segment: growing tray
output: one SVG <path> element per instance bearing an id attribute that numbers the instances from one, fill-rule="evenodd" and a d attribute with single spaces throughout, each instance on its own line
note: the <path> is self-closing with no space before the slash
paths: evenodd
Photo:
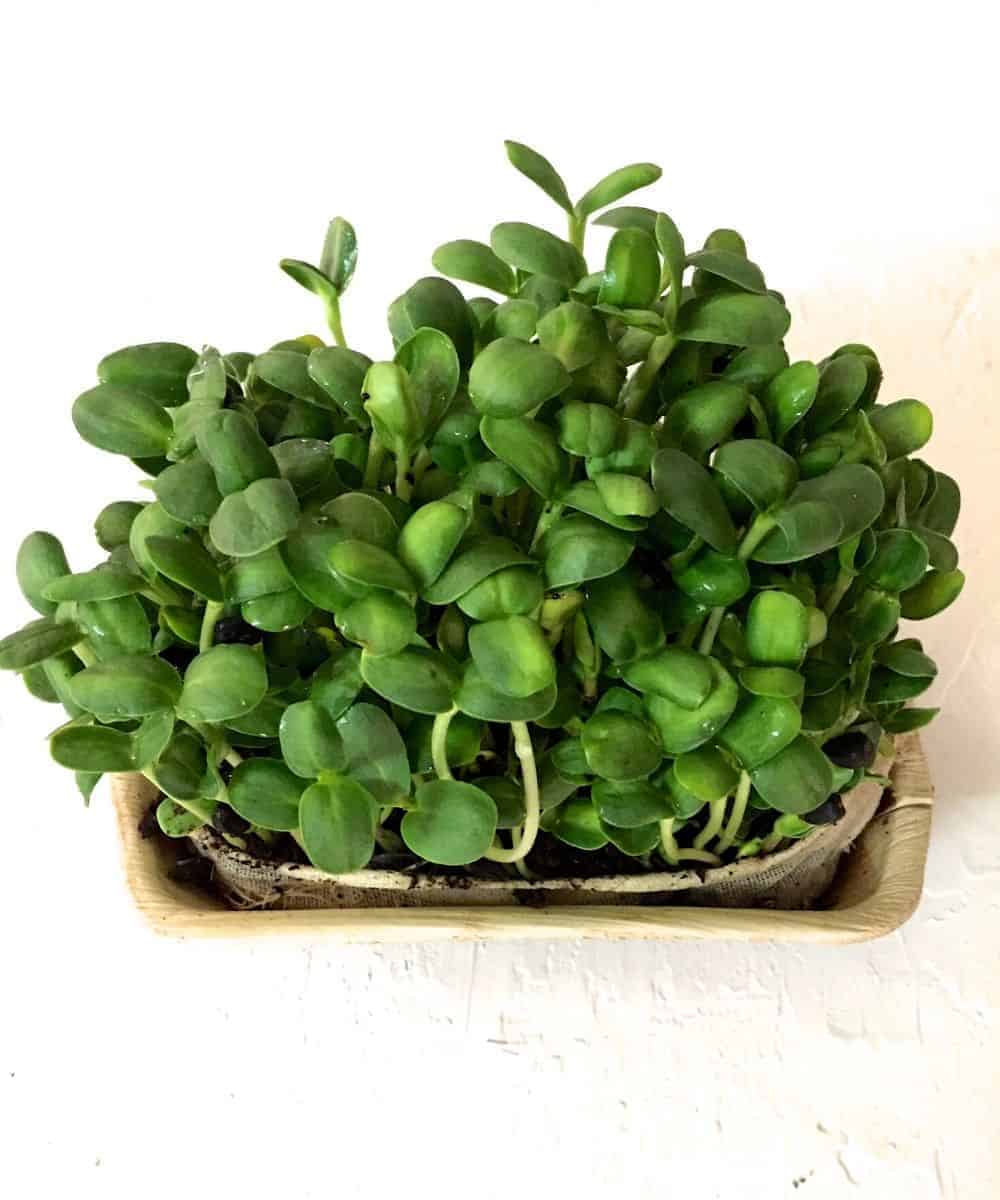
<path id="1" fill-rule="evenodd" d="M 921 893 L 930 832 L 933 788 L 918 735 L 897 738 L 897 755 L 891 771 L 892 787 L 885 792 L 879 809 L 844 859 L 821 909 L 791 911 L 760 908 L 715 908 L 670 904 L 635 903 L 636 896 L 615 904 L 562 904 L 550 907 L 433 905 L 406 908 L 390 907 L 278 910 L 231 910 L 220 897 L 172 882 L 168 873 L 177 855 L 176 843 L 141 836 L 137 827 L 152 798 L 152 787 L 139 776 L 115 777 L 113 791 L 128 886 L 142 915 L 155 932 L 182 937 L 237 937 L 286 934 L 359 942 L 453 939 L 568 938 L 727 939 L 847 943 L 879 938 L 902 925 L 914 911 Z"/>

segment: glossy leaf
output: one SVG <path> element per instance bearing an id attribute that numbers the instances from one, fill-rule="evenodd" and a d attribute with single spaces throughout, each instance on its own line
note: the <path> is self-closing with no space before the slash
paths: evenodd
<path id="1" fill-rule="evenodd" d="M 619 570 L 628 561 L 633 549 L 632 541 L 619 531 L 578 513 L 562 518 L 549 532 L 544 541 L 544 564 L 548 588 L 574 587 L 581 583 L 610 575 Z"/>
<path id="2" fill-rule="evenodd" d="M 797 814 L 808 813 L 825 801 L 833 789 L 833 770 L 829 760 L 809 738 L 800 735 L 779 753 L 751 772 L 752 785 L 770 807 L 784 813 Z"/>
<path id="3" fill-rule="evenodd" d="M 709 657 L 708 662 L 713 677 L 712 689 L 704 701 L 696 708 L 686 707 L 663 695 L 648 692 L 645 698 L 646 708 L 660 735 L 664 753 L 668 755 L 679 755 L 694 749 L 712 739 L 724 726 L 732 714 L 739 698 L 739 687 L 722 665 L 715 659 Z"/>
<path id="4" fill-rule="evenodd" d="M 808 637 L 808 615 L 806 608 L 798 598 L 789 592 L 770 590 L 759 592 L 752 600 L 747 614 L 745 635 L 748 653 L 754 662 L 762 664 L 796 667 L 800 664 L 805 653 Z"/>
<path id="5" fill-rule="evenodd" d="M 921 620 L 934 616 L 949 606 L 958 596 L 964 587 L 965 575 L 960 569 L 945 572 L 934 570 L 928 572 L 920 583 L 906 591 L 900 596 L 902 617 L 911 620 Z"/>
<path id="6" fill-rule="evenodd" d="M 344 770 L 345 754 L 341 736 L 333 719 L 324 708 L 309 700 L 288 705 L 280 719 L 279 736 L 282 755 L 287 766 L 296 775 L 306 779 L 316 779 L 326 772 Z"/>
<path id="7" fill-rule="evenodd" d="M 361 673 L 366 685 L 389 701 L 413 712 L 433 714 L 451 709 L 459 680 L 455 669 L 445 656 L 433 650 L 411 646 L 394 655 L 378 656 L 362 653 Z"/>
<path id="8" fill-rule="evenodd" d="M 267 674 L 263 659 L 257 651 L 247 645 L 227 644 L 215 646 L 197 656 L 190 664 L 185 672 L 182 691 L 177 703 L 178 714 L 183 720 L 217 722 L 235 718 L 251 711 L 263 698 L 267 690 Z"/>
<path id="9" fill-rule="evenodd" d="M 746 770 L 753 770 L 775 756 L 798 736 L 802 723 L 799 706 L 790 699 L 755 695 L 742 700 L 718 737 L 719 744 L 735 756 Z"/>
<path id="10" fill-rule="evenodd" d="M 290 831 L 298 828 L 300 798 L 304 788 L 302 780 L 292 773 L 285 764 L 276 759 L 264 758 L 253 758 L 242 761 L 235 769 L 228 787 L 227 801 L 237 813 L 252 824 L 261 828 L 277 831 Z"/>
<path id="11" fill-rule="evenodd" d="M 566 388 L 569 383 L 569 375 L 560 360 L 539 347 L 524 342 L 517 338 L 504 337 L 490 343 L 476 359 L 469 374 L 469 390 L 472 401 L 481 413 L 496 417 L 512 417 L 525 415 Z"/>
<path id="12" fill-rule="evenodd" d="M 778 342 L 783 338 L 790 325 L 790 316 L 785 306 L 769 295 L 757 295 L 745 292 L 719 292 L 686 300 L 678 310 L 675 333 L 680 339 L 740 346 L 765 345 Z"/>
<path id="13" fill-rule="evenodd" d="M 584 194 L 574 207 L 578 216 L 585 217 L 614 203 L 630 193 L 650 185 L 658 180 L 662 174 L 661 168 L 651 163 L 635 163 L 615 170 L 604 177 Z"/>
<path id="14" fill-rule="evenodd" d="M 798 480 L 798 470 L 794 459 L 773 443 L 755 439 L 743 439 L 728 442 L 718 448 L 712 462 L 712 469 L 745 496 L 757 511 L 764 511 L 782 502 L 791 494 Z"/>
<path id="15" fill-rule="evenodd" d="M 173 429 L 170 418 L 160 403 L 140 391 L 114 384 L 102 383 L 79 396 L 73 405 L 72 417 L 75 428 L 83 439 L 99 449 L 135 458 L 161 455 L 166 451 Z"/>
<path id="16" fill-rule="evenodd" d="M 428 861 L 448 866 L 456 866 L 473 862 L 482 857 L 493 841 L 497 818 L 496 807 L 491 797 L 481 789 L 470 784 L 451 780 L 438 780 L 420 785 L 415 794 L 416 807 L 405 814 L 400 827 L 403 840 L 412 851 Z"/>
<path id="17" fill-rule="evenodd" d="M 360 870 L 366 866 L 374 850 L 375 800 L 361 784 L 342 776 L 334 776 L 306 788 L 299 799 L 299 822 L 302 842 L 311 862 L 320 869 L 332 874 L 348 873 Z"/>
<path id="18" fill-rule="evenodd" d="M 47 586 L 71 574 L 62 544 L 56 536 L 44 531 L 36 531 L 27 535 L 20 544 L 16 558 L 16 576 L 19 587 L 24 597 L 35 611 L 44 616 L 54 615 L 58 602 L 45 596 Z"/>
<path id="19" fill-rule="evenodd" d="M 714 447 L 729 439 L 747 410 L 750 395 L 741 387 L 723 380 L 717 380 L 696 387 L 673 402 L 666 412 L 659 434 L 660 445 L 678 448 L 694 458 L 702 459 Z"/>
<path id="20" fill-rule="evenodd" d="M 737 539 L 732 520 L 723 500 L 708 471 L 688 455 L 677 449 L 663 448 L 655 454 L 652 465 L 652 483 L 664 509 L 676 520 L 700 537 L 719 553 L 730 554 L 735 552 Z"/>
<path id="21" fill-rule="evenodd" d="M 19 630 L 0 640 L 0 670 L 22 671 L 38 663 L 67 651 L 83 639 L 85 633 L 75 623 L 58 622 L 50 618 L 44 617 L 30 623 Z"/>
<path id="22" fill-rule="evenodd" d="M 162 709 L 173 709 L 181 693 L 181 678 L 170 664 L 155 656 L 121 656 L 86 668 L 74 675 L 70 683 L 70 694 L 79 707 L 100 717 L 129 718 L 143 717 Z"/>

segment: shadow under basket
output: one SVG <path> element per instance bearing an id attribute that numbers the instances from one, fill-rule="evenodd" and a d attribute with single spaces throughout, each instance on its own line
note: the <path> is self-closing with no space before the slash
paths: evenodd
<path id="1" fill-rule="evenodd" d="M 114 777 L 113 792 L 128 884 L 140 912 L 155 931 L 176 936 L 236 937 L 279 933 L 361 942 L 449 939 L 558 938 L 736 939 L 840 943 L 868 940 L 892 932 L 912 915 L 922 891 L 934 793 L 918 735 L 898 736 L 889 790 L 870 782 L 850 792 L 847 816 L 835 826 L 821 827 L 788 850 L 760 860 L 749 876 L 744 863 L 713 869 L 591 879 L 501 880 L 369 871 L 333 878 L 306 866 L 266 864 L 236 850 L 207 830 L 199 835 L 193 848 L 213 861 L 218 893 L 187 887 L 170 879 L 170 870 L 185 844 L 141 835 L 138 827 L 156 792 L 140 775 Z M 806 871 L 801 867 L 807 852 L 812 861 Z M 845 852 L 845 823 L 851 845 Z"/>

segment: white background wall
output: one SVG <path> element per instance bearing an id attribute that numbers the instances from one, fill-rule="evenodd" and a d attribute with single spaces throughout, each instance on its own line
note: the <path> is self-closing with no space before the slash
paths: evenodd
<path id="1" fill-rule="evenodd" d="M 926 738 L 940 793 L 925 901 L 907 928 L 878 944 L 842 949 L 636 943 L 340 947 L 327 943 L 207 944 L 158 941 L 140 927 L 123 892 L 107 795 L 83 811 L 69 779 L 48 762 L 42 737 L 56 719 L 9 678 L 0 680 L 3 783 L 0 1179 L 9 1196 L 465 1196 L 637 1197 L 981 1200 L 998 1195 L 1000 768 L 997 524 L 997 352 L 1000 244 L 995 37 L 984 3 L 705 4 L 525 4 L 110 3 L 21 5 L 5 22 L 0 79 L 2 161 L 3 451 L 0 475 L 0 627 L 27 619 L 12 578 L 15 546 L 31 527 L 59 531 L 79 568 L 97 561 L 89 525 L 106 499 L 137 495 L 128 465 L 81 445 L 68 415 L 103 352 L 153 338 L 252 350 L 321 325 L 316 303 L 277 272 L 278 257 L 317 255 L 326 220 L 340 211 L 358 226 L 362 258 L 344 313 L 349 338 L 376 356 L 388 350 L 383 311 L 448 237 L 483 237 L 497 219 L 551 220 L 557 213 L 504 163 L 502 137 L 525 139 L 554 157 L 577 194 L 605 170 L 637 158 L 663 163 L 657 196 L 694 244 L 718 224 L 736 224 L 794 311 L 791 351 L 817 358 L 847 339 L 874 343 L 886 368 L 885 396 L 920 395 L 937 413 L 930 459 L 961 478 L 967 505 L 957 534 L 970 580 L 963 598 L 925 636 L 942 669 L 932 700 L 947 707 Z"/>

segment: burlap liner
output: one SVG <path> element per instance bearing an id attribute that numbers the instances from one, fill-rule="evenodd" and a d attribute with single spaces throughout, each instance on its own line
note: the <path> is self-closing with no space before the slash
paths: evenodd
<path id="1" fill-rule="evenodd" d="M 307 865 L 267 862 L 234 848 L 209 827 L 197 831 L 190 840 L 197 852 L 212 861 L 219 891 L 231 907 L 285 909 L 437 906 L 491 906 L 525 904 L 682 904 L 724 907 L 766 907 L 792 910 L 813 907 L 831 885 L 842 854 L 852 845 L 878 809 L 883 789 L 879 783 L 867 780 L 844 797 L 846 813 L 838 823 L 821 827 L 779 853 L 715 868 L 581 879 L 478 879 L 462 875 L 369 870 L 334 876 Z M 891 760 L 880 759 L 872 770 L 886 775 Z"/>

